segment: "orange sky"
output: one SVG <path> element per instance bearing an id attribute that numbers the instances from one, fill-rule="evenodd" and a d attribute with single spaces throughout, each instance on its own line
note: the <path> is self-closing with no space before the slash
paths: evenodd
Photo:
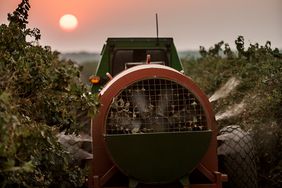
<path id="1" fill-rule="evenodd" d="M 160 36 L 169 36 L 175 39 L 176 46 L 179 50 L 190 49 L 198 49 L 201 44 L 208 47 L 221 40 L 228 42 L 233 44 L 237 36 L 241 35 L 245 36 L 246 42 L 257 42 L 264 44 L 266 40 L 271 40 L 272 46 L 282 48 L 282 0 L 276 0 L 176 0 L 170 1 L 166 0 L 30 0 L 31 6 L 29 21 L 29 26 L 39 28 L 42 34 L 41 45 L 49 45 L 54 49 L 64 52 L 69 51 L 99 51 L 107 37 L 135 36 L 140 37 L 155 37 L 155 13 L 159 13 L 159 32 Z M 65 14 L 72 14 L 76 16 L 79 22 L 77 29 L 71 32 L 65 32 L 59 26 L 59 18 Z M 0 23 L 6 23 L 7 12 L 12 12 L 17 6 L 20 0 L 0 0 Z"/>

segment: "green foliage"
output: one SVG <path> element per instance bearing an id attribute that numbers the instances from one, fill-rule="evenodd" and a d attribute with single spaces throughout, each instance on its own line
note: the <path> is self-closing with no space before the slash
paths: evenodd
<path id="1" fill-rule="evenodd" d="M 36 44 L 40 37 L 40 33 L 38 29 L 31 29 L 27 28 L 28 18 L 28 11 L 30 7 L 28 0 L 23 0 L 18 7 L 13 13 L 8 15 L 9 25 L 2 24 L 0 27 L 0 144 L 0 185 L 3 187 L 78 187 L 82 185 L 84 181 L 84 175 L 82 169 L 72 164 L 70 155 L 60 146 L 55 135 L 62 130 L 66 133 L 77 133 L 81 128 L 76 115 L 82 111 L 88 111 L 89 115 L 94 115 L 97 111 L 97 96 L 90 94 L 87 89 L 80 81 L 79 76 L 80 72 L 71 61 L 63 61 L 58 58 L 59 53 L 52 51 L 50 47 L 43 47 Z M 28 42 L 25 38 L 34 38 L 35 41 Z"/>
<path id="2" fill-rule="evenodd" d="M 2 187 L 12 187 L 16 186 L 29 187 L 49 187 L 54 186 L 63 187 L 80 186 L 83 182 L 83 175 L 81 170 L 74 166 L 74 167 L 69 164 L 70 158 L 67 153 L 67 152 L 62 149 L 55 136 L 56 130 L 51 128 L 44 124 L 33 121 L 28 117 L 18 112 L 12 101 L 14 99 L 7 93 L 2 93 L 0 97 L 1 110 L 0 115 L 1 119 L 0 124 L 1 129 L 0 134 L 1 141 L 0 152 L 0 180 Z M 59 186 L 57 182 L 60 182 Z"/>
<path id="3" fill-rule="evenodd" d="M 186 72 L 204 91 L 210 95 L 231 77 L 235 77 L 241 81 L 238 87 L 226 98 L 220 100 L 213 103 L 215 112 L 219 112 L 224 110 L 228 107 L 243 101 L 246 105 L 245 110 L 240 115 L 223 121 L 219 121 L 218 124 L 221 127 L 232 124 L 238 124 L 248 130 L 252 129 L 254 133 L 254 137 L 257 148 L 258 161 L 258 165 L 261 185 L 265 184 L 271 187 L 280 187 L 282 180 L 281 174 L 282 164 L 282 140 L 282 115 L 282 55 L 277 48 L 273 50 L 268 40 L 263 47 L 256 43 L 246 47 L 242 36 L 239 36 L 235 41 L 237 52 L 233 52 L 226 43 L 222 49 L 223 42 L 218 43 L 207 51 L 204 47 L 200 47 L 201 58 L 194 60 L 184 60 L 183 64 Z"/>

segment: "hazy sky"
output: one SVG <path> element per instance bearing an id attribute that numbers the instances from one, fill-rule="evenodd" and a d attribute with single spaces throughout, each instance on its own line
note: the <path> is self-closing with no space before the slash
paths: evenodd
<path id="1" fill-rule="evenodd" d="M 43 45 L 50 45 L 54 50 L 58 50 L 62 52 L 73 51 L 100 51 L 107 37 L 156 37 L 155 20 L 155 13 L 159 14 L 159 37 L 173 37 L 178 50 L 193 49 L 198 49 L 201 44 L 208 48 L 219 41 L 223 40 L 233 46 L 234 42 L 238 35 L 244 35 L 247 44 L 258 42 L 263 45 L 268 39 L 272 42 L 272 46 L 282 48 L 282 0 L 171 0 L 173 1 L 165 0 L 30 0 L 31 7 L 29 19 L 29 26 L 39 28 L 42 34 L 42 38 L 40 42 Z M 72 14 L 76 16 L 78 20 L 78 27 L 69 33 L 61 29 L 59 25 L 59 18 L 65 14 Z M 0 0 L 0 23 L 6 23 L 7 13 L 13 11 L 21 0 Z"/>

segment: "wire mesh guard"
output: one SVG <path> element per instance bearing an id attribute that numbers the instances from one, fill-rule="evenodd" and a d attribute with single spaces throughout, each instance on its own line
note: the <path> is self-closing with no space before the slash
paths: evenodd
<path id="1" fill-rule="evenodd" d="M 207 130 L 207 122 L 203 108 L 197 99 L 188 89 L 173 81 L 164 79 L 149 79 L 136 82 L 123 90 L 114 98 L 108 112 L 106 126 L 106 134 L 133 134 L 140 133 L 163 132 L 199 131 L 203 130 Z"/>

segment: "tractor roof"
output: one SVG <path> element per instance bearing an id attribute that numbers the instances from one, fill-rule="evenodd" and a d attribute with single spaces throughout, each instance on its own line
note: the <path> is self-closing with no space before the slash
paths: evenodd
<path id="1" fill-rule="evenodd" d="M 108 38 L 106 42 L 110 47 L 114 47 L 129 48 L 139 48 L 137 47 L 144 48 L 144 47 L 149 48 L 168 47 L 172 45 L 173 45 L 173 38 Z"/>

